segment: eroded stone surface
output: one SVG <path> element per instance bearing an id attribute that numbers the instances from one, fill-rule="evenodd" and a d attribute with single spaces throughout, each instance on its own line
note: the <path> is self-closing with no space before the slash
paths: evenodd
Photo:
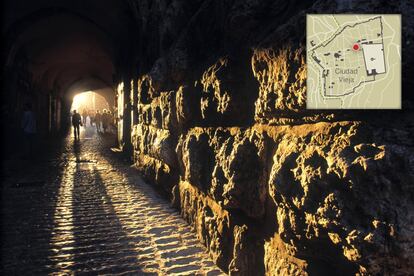
<path id="1" fill-rule="evenodd" d="M 264 185 L 266 176 L 264 167 L 264 145 L 263 136 L 253 131 L 248 131 L 244 132 L 239 129 L 202 129 L 198 128 L 190 131 L 184 141 L 183 138 L 177 148 L 181 161 L 183 172 L 183 179 L 197 186 L 216 200 L 221 205 L 227 209 L 241 209 L 250 217 L 260 218 L 264 213 L 264 205 L 265 189 Z"/>
<path id="2" fill-rule="evenodd" d="M 294 112 L 303 111 L 306 107 L 306 71 L 304 47 L 296 49 L 280 49 L 277 54 L 271 49 L 255 50 L 252 57 L 252 67 L 253 73 L 259 84 L 259 97 L 256 103 L 256 110 L 255 115 L 257 121 L 272 115 L 278 115 L 282 117 L 289 113 L 289 111 Z"/>
<path id="3" fill-rule="evenodd" d="M 216 2 L 206 1 L 194 2 L 179 13 L 190 18 L 185 28 L 175 13 L 155 24 L 153 14 L 167 10 L 174 12 L 179 0 L 169 3 L 162 1 L 150 7 L 140 3 L 139 12 L 148 16 L 147 21 L 160 26 L 164 33 L 155 32 L 159 42 L 165 39 L 164 34 L 174 33 L 177 39 L 161 52 L 153 49 L 147 51 L 153 58 L 142 66 L 143 87 L 139 92 L 141 117 L 134 136 L 136 165 L 157 184 L 161 184 L 172 196 L 174 205 L 179 207 L 183 216 L 192 224 L 213 258 L 221 268 L 232 274 L 251 275 L 253 267 L 259 267 L 258 274 L 277 275 L 329 275 L 337 273 L 368 275 L 385 273 L 392 274 L 412 274 L 413 267 L 409 260 L 412 256 L 413 202 L 413 177 L 412 96 L 406 102 L 407 110 L 401 113 L 352 111 L 306 111 L 305 13 L 334 13 L 338 10 L 351 13 L 355 9 L 379 13 L 401 13 L 405 16 L 403 40 L 412 42 L 412 30 L 407 27 L 412 20 L 413 5 L 407 1 L 392 3 L 358 1 L 348 7 L 340 1 L 251 1 Z M 404 52 L 406 62 L 412 59 L 413 51 Z M 167 29 L 169 25 L 182 28 L 181 32 Z M 412 86 L 412 82 L 406 74 L 403 81 Z M 152 29 L 145 24 L 144 33 Z M 160 175 L 171 176 L 161 180 Z"/>
<path id="4" fill-rule="evenodd" d="M 275 139 L 277 146 L 273 159 L 273 164 L 269 180 L 269 192 L 277 206 L 278 233 L 285 242 L 289 241 L 289 248 L 299 254 L 318 254 L 318 258 L 329 259 L 319 251 L 325 247 L 333 247 L 326 253 L 335 249 L 340 251 L 350 264 L 358 264 L 359 273 L 380 273 L 384 268 L 398 274 L 408 271 L 406 255 L 412 245 L 406 234 L 412 226 L 413 217 L 409 210 L 413 208 L 411 183 L 414 176 L 411 166 L 413 150 L 396 145 L 378 145 L 367 141 L 377 140 L 365 125 L 353 122 L 331 124 L 320 123 L 310 127 L 304 126 L 292 127 L 290 131 L 282 132 Z M 345 264 L 338 261 L 338 267 Z"/>

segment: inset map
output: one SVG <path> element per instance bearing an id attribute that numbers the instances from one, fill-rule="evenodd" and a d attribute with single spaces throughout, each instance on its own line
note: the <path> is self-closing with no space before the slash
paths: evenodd
<path id="1" fill-rule="evenodd" d="M 401 109 L 401 16 L 393 14 L 381 15 L 365 15 L 339 14 L 328 15 L 315 14 L 307 16 L 307 64 L 308 68 L 307 85 L 307 109 Z"/>

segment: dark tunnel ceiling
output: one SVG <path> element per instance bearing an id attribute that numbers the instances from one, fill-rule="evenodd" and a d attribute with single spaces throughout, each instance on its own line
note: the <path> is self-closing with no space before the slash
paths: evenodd
<path id="1" fill-rule="evenodd" d="M 9 65 L 13 64 L 15 55 L 21 51 L 26 52 L 29 62 L 29 69 L 33 76 L 34 81 L 43 89 L 47 91 L 54 90 L 61 93 L 68 91 L 72 94 L 76 87 L 79 91 L 100 89 L 112 85 L 112 78 L 114 71 L 114 61 L 117 56 L 117 45 L 122 45 L 122 40 L 127 37 L 124 1 L 97 1 L 93 0 L 83 1 L 40 1 L 6 0 L 4 4 L 2 32 L 8 46 L 6 50 L 6 61 Z"/>

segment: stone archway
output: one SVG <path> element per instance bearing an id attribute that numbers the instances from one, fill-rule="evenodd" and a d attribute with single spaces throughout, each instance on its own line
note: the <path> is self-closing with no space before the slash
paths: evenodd
<path id="1" fill-rule="evenodd" d="M 6 126 L 7 132 L 11 135 L 9 141 L 14 141 L 13 136 L 17 136 L 19 122 L 23 107 L 26 102 L 31 102 L 37 115 L 38 129 L 42 136 L 60 129 L 66 124 L 64 115 L 70 107 L 73 90 L 95 90 L 104 96 L 111 107 L 114 105 L 115 93 L 112 89 L 113 76 L 115 72 L 115 65 L 117 58 L 117 50 L 114 42 L 120 38 L 116 35 L 122 33 L 116 25 L 111 26 L 110 16 L 105 20 L 94 13 L 88 13 L 79 7 L 63 3 L 59 3 L 52 7 L 46 4 L 39 9 L 38 5 L 23 5 L 18 1 L 6 4 L 17 8 L 15 18 L 9 18 L 4 26 L 6 42 L 3 53 L 5 72 L 10 72 L 4 78 L 8 80 L 2 92 L 2 101 L 4 106 L 6 121 L 11 123 Z M 103 5 L 117 5 L 112 2 Z M 117 10 L 116 6 L 111 9 Z"/>

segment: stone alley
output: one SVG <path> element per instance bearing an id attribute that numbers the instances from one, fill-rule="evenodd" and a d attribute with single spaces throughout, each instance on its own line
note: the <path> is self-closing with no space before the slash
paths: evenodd
<path id="1" fill-rule="evenodd" d="M 67 137 L 60 149 L 48 158 L 43 158 L 33 165 L 8 163 L 3 188 L 4 217 L 2 222 L 4 275 L 50 274 L 55 275 L 107 274 L 160 275 L 221 275 L 222 273 L 209 258 L 205 248 L 201 245 L 188 225 L 170 205 L 139 177 L 134 170 L 117 158 L 109 148 L 115 137 L 97 135 L 92 127 L 81 132 L 81 141 L 75 143 L 72 137 Z"/>
<path id="2" fill-rule="evenodd" d="M 1 128 L 2 260 L 0 275 L 100 275 L 111 274 L 270 276 L 381 275 L 414 275 L 414 43 L 414 1 L 340 0 L 195 0 L 4 0 L 2 16 L 2 61 L 0 113 Z M 355 78 L 355 83 L 341 83 L 338 78 Z"/>

